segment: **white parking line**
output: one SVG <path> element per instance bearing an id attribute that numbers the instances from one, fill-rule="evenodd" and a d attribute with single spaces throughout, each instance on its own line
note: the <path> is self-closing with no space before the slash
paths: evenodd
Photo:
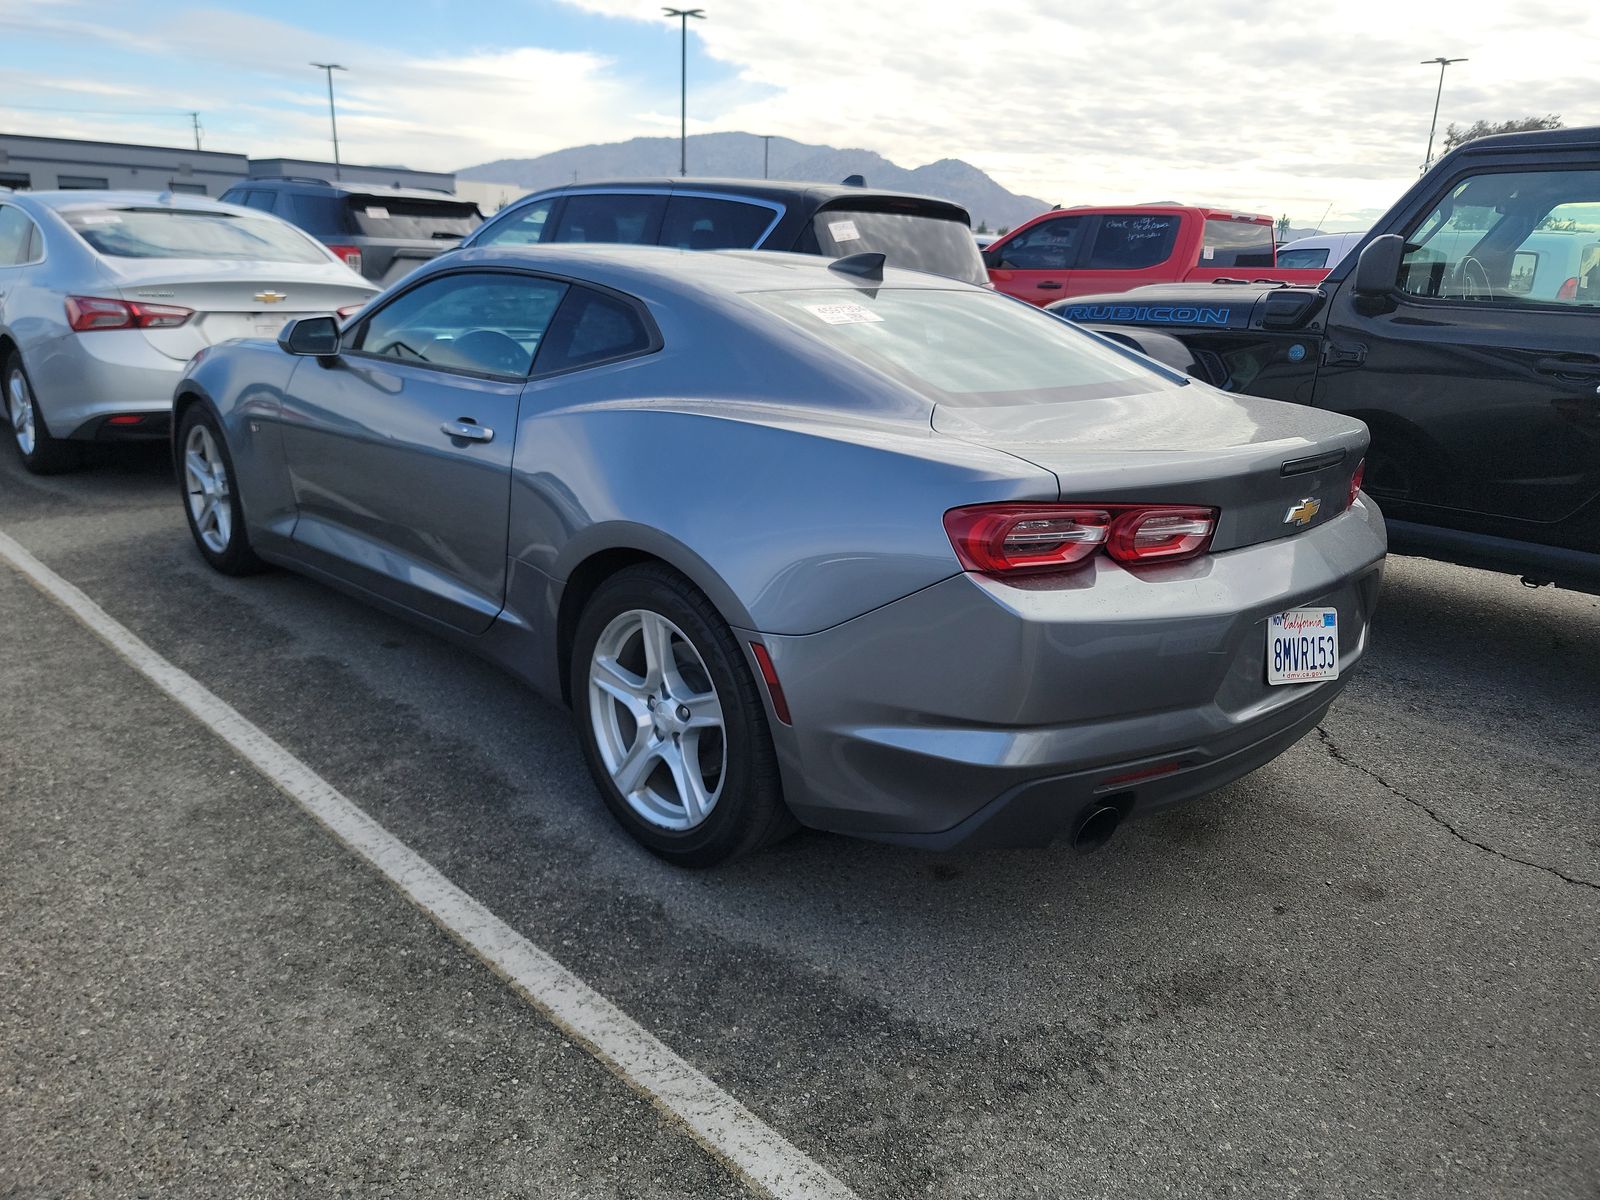
<path id="1" fill-rule="evenodd" d="M 0 533 L 0 557 L 71 613 L 141 673 L 214 732 L 356 854 L 376 868 L 414 904 L 472 951 L 617 1075 L 682 1122 L 696 1140 L 774 1200 L 856 1200 L 850 1190 L 617 1007 L 467 894 L 278 743 L 190 676 L 172 665 L 93 602 L 85 593 L 49 569 L 7 534 Z"/>

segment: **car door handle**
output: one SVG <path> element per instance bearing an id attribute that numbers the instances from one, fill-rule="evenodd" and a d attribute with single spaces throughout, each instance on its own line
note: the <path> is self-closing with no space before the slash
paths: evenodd
<path id="1" fill-rule="evenodd" d="M 494 436 L 493 429 L 480 426 L 466 418 L 456 422 L 447 422 L 441 425 L 441 432 L 453 438 L 486 443 L 492 441 Z"/>
<path id="2" fill-rule="evenodd" d="M 1571 356 L 1554 356 L 1538 359 L 1535 363 L 1535 368 L 1539 373 L 1580 378 L 1593 378 L 1600 377 L 1600 358 L 1590 355 L 1573 355 Z"/>
<path id="3" fill-rule="evenodd" d="M 1064 285 L 1058 281 L 1044 281 L 1035 285 L 1042 290 L 1060 290 Z"/>

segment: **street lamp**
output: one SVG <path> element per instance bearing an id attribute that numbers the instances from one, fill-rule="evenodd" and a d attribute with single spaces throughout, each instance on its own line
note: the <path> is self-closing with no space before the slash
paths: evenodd
<path id="1" fill-rule="evenodd" d="M 770 146 L 770 142 L 774 135 L 760 135 L 763 141 L 763 179 L 769 178 Z"/>
<path id="2" fill-rule="evenodd" d="M 1448 58 L 1440 56 L 1429 60 L 1422 60 L 1419 65 L 1430 65 L 1437 64 L 1439 68 L 1439 78 L 1432 121 L 1430 128 L 1427 153 L 1423 167 L 1424 173 L 1431 164 L 1433 143 L 1441 97 L 1443 80 L 1446 67 L 1451 64 L 1468 61 L 1468 58 Z"/>
<path id="3" fill-rule="evenodd" d="M 680 55 L 680 176 L 686 176 L 686 56 L 687 20 L 691 18 L 704 19 L 706 15 L 701 8 L 683 9 L 664 7 L 662 12 L 670 18 L 675 17 L 680 19 L 681 32 Z"/>
<path id="4" fill-rule="evenodd" d="M 333 153 L 336 179 L 342 178 L 332 77 L 333 70 L 347 71 L 346 67 L 336 63 L 313 63 L 308 64 L 325 71 L 327 78 L 328 99 L 330 112 L 330 123 L 332 134 Z"/>

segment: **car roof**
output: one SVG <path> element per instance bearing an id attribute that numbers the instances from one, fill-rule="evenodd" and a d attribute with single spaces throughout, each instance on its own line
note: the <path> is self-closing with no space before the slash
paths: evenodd
<path id="1" fill-rule="evenodd" d="M 795 181 L 708 177 L 639 177 L 639 178 L 586 181 L 541 189 L 534 193 L 540 196 L 616 190 L 655 190 L 685 192 L 711 192 L 790 203 L 800 198 L 819 206 L 840 199 L 889 199 L 914 201 L 967 214 L 962 206 L 950 200 L 921 194 L 862 186 Z"/>
<path id="2" fill-rule="evenodd" d="M 270 176 L 241 179 L 229 187 L 230 191 L 242 188 L 260 189 L 278 187 L 316 190 L 325 189 L 348 195 L 440 201 L 468 204 L 472 202 L 443 189 L 418 188 L 395 185 L 339 180 L 331 181 L 308 176 Z"/>
<path id="3" fill-rule="evenodd" d="M 195 211 L 213 211 L 235 213 L 242 211 L 238 206 L 203 196 L 187 193 L 128 190 L 84 190 L 32 191 L 16 194 L 56 211 L 84 208 L 118 206 L 162 207 Z"/>
<path id="4" fill-rule="evenodd" d="M 445 270 L 468 265 L 518 267 L 579 279 L 648 299 L 654 296 L 724 294 L 779 290 L 879 288 L 986 291 L 976 286 L 946 277 L 887 266 L 881 280 L 830 269 L 837 260 L 810 254 L 753 250 L 700 251 L 649 245 L 559 243 L 527 246 L 492 245 L 458 250 L 434 260 L 425 270 Z"/>
<path id="5" fill-rule="evenodd" d="M 1483 136 L 1458 147 L 1456 153 L 1469 154 L 1483 152 L 1540 148 L 1569 149 L 1600 147 L 1600 125 L 1546 130 L 1535 130 Z"/>

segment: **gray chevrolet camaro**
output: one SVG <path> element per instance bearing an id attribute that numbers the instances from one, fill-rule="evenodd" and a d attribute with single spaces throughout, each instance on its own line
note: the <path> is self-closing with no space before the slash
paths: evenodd
<path id="1" fill-rule="evenodd" d="M 1358 490 L 1367 429 L 1346 415 L 1220 392 L 983 288 L 889 268 L 871 254 L 834 261 L 773 253 L 564 246 L 469 249 L 417 271 L 340 328 L 328 317 L 296 321 L 276 341 L 237 341 L 203 351 L 176 388 L 173 436 L 185 509 L 201 555 L 232 575 L 278 563 L 336 586 L 475 648 L 552 699 L 569 704 L 600 791 L 617 820 L 654 853 L 684 865 L 711 864 L 771 842 L 798 824 L 928 848 L 1104 841 L 1123 818 L 1212 790 L 1272 760 L 1320 720 L 1364 651 L 1386 545 L 1381 514 Z"/>

